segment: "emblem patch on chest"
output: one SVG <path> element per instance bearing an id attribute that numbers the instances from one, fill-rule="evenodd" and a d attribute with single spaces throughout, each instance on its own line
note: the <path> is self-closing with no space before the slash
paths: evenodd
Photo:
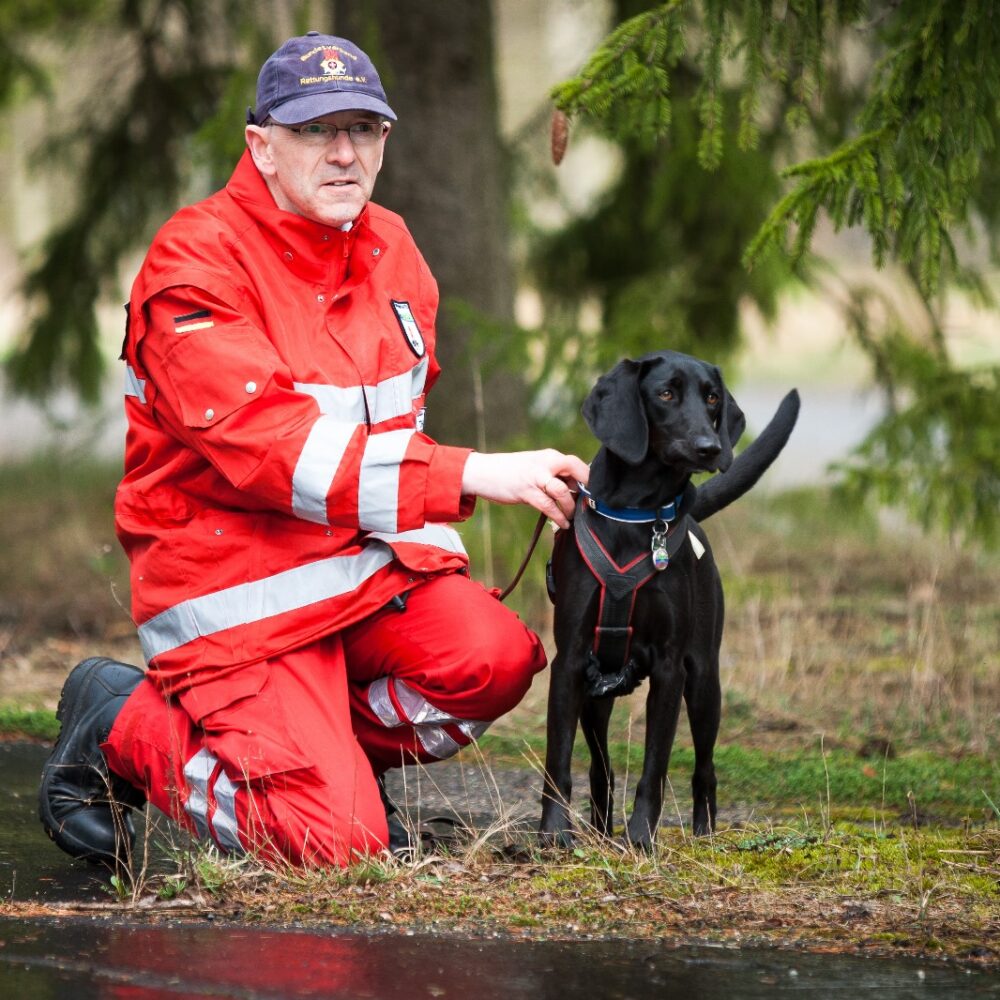
<path id="1" fill-rule="evenodd" d="M 423 357 L 426 351 L 425 342 L 414 317 L 409 303 L 405 301 L 390 300 L 392 307 L 405 339 L 410 348 L 418 358 Z"/>

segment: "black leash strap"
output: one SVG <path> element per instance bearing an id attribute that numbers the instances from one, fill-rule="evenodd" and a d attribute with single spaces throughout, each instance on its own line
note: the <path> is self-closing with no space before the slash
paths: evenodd
<path id="1" fill-rule="evenodd" d="M 536 547 L 547 519 L 546 515 L 542 512 L 539 516 L 527 551 L 512 581 L 504 591 L 500 594 L 499 599 L 502 602 L 514 590 L 521 579 L 524 573 Z"/>

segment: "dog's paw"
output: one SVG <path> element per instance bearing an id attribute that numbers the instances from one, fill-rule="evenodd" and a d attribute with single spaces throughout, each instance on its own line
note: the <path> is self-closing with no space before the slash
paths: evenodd
<path id="1" fill-rule="evenodd" d="M 696 799 L 693 815 L 692 828 L 695 836 L 706 836 L 713 833 L 716 825 L 716 811 L 714 791 L 703 800 Z"/>
<path id="2" fill-rule="evenodd" d="M 624 845 L 631 850 L 643 852 L 649 854 L 653 852 L 655 843 L 655 827 L 651 829 L 650 825 L 644 821 L 633 821 L 628 822 L 623 839 Z"/>
<path id="3" fill-rule="evenodd" d="M 615 840 L 626 850 L 650 855 L 654 852 L 655 846 L 655 840 L 647 836 L 632 839 L 627 833 Z"/>
<path id="4" fill-rule="evenodd" d="M 544 848 L 551 848 L 567 850 L 572 849 L 575 845 L 575 839 L 571 830 L 567 829 L 558 829 L 552 830 L 540 829 L 538 834 L 540 845 Z"/>

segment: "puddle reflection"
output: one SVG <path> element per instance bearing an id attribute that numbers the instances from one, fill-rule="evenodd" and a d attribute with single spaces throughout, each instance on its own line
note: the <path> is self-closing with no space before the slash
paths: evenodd
<path id="1" fill-rule="evenodd" d="M 0 995 L 14 997 L 61 997 L 137 1000 L 156 997 L 307 998 L 406 1000 L 447 997 L 493 1000 L 523 997 L 558 1000 L 577 994 L 603 998 L 748 998 L 854 995 L 873 990 L 882 1000 L 935 999 L 965 996 L 1000 996 L 1000 985 L 983 974 L 872 959 L 716 949 L 674 949 L 655 942 L 528 942 L 505 939 L 473 940 L 420 936 L 309 933 L 303 930 L 262 930 L 203 923 L 135 927 L 122 922 L 73 918 L 56 921 L 0 921 Z"/>

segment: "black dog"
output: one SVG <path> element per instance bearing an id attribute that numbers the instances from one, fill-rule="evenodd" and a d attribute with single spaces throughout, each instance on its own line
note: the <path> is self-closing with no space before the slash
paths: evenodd
<path id="1" fill-rule="evenodd" d="M 613 701 L 649 676 L 644 763 L 626 833 L 629 843 L 650 849 L 660 817 L 669 758 L 683 694 L 695 748 L 693 829 L 703 835 L 715 827 L 717 786 L 712 757 L 720 720 L 719 650 L 723 627 L 723 588 L 706 538 L 698 523 L 749 490 L 785 445 L 798 413 L 798 394 L 791 391 L 762 435 L 733 462 L 733 448 L 745 427 L 744 415 L 728 391 L 717 367 L 683 354 L 665 351 L 622 362 L 599 380 L 583 405 L 583 415 L 602 446 L 592 464 L 588 487 L 582 494 L 572 531 L 558 532 L 550 569 L 550 587 L 554 601 L 557 654 L 552 666 L 548 706 L 546 770 L 540 833 L 543 843 L 572 844 L 570 758 L 579 719 L 590 750 L 591 823 L 602 835 L 612 832 L 614 781 L 606 742 Z M 722 472 L 697 490 L 689 480 L 698 470 Z"/>

